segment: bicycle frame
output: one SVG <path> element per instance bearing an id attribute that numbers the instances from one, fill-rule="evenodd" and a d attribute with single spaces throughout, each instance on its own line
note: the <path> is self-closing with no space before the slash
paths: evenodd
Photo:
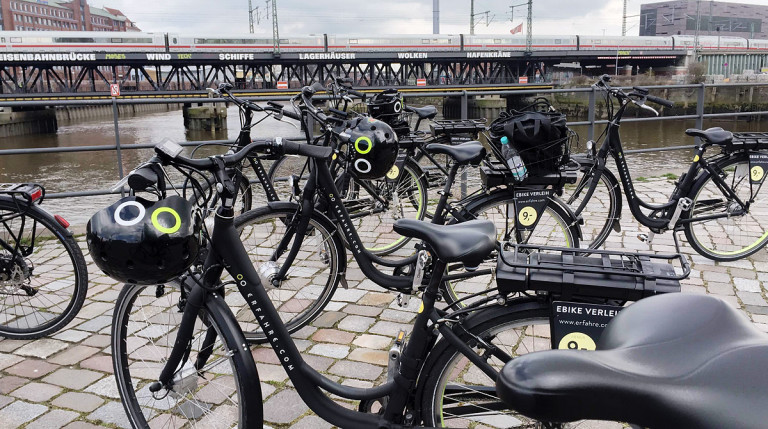
<path id="1" fill-rule="evenodd" d="M 606 170 L 606 163 L 608 152 L 614 158 L 631 213 L 638 222 L 645 226 L 657 231 L 669 229 L 678 229 L 682 224 L 742 214 L 748 209 L 748 203 L 741 201 L 734 191 L 719 175 L 713 165 L 704 158 L 704 154 L 707 148 L 714 145 L 708 142 L 697 146 L 694 159 L 687 171 L 681 178 L 674 189 L 667 203 L 659 205 L 650 204 L 644 201 L 637 195 L 624 154 L 619 131 L 621 119 L 625 110 L 629 104 L 629 100 L 620 99 L 621 105 L 614 116 L 607 125 L 606 136 L 594 159 L 595 163 L 593 177 L 599 177 L 598 173 Z M 743 207 L 742 212 L 698 217 L 680 217 L 673 226 L 669 224 L 680 200 L 688 196 L 695 181 L 705 171 L 710 174 L 715 182 L 723 193 L 736 201 Z M 577 216 L 582 212 L 595 191 L 598 181 L 593 180 L 584 199 L 575 211 Z M 659 216 L 647 215 L 642 212 L 643 208 L 648 209 Z"/>
<path id="2" fill-rule="evenodd" d="M 233 221 L 234 212 L 231 206 L 222 206 L 217 211 L 208 254 L 201 279 L 189 277 L 184 282 L 190 290 L 174 346 L 158 380 L 161 386 L 169 387 L 173 376 L 184 355 L 199 308 L 209 299 L 221 299 L 220 277 L 225 267 L 233 278 L 240 293 L 246 301 L 289 377 L 304 402 L 324 420 L 342 427 L 399 427 L 416 385 L 418 376 L 429 352 L 436 341 L 435 325 L 441 335 L 493 380 L 498 373 L 457 336 L 446 324 L 439 322 L 444 316 L 434 306 L 442 276 L 433 276 L 423 295 L 423 310 L 418 314 L 409 340 L 402 353 L 394 379 L 382 385 L 367 389 L 348 387 L 331 381 L 316 371 L 304 361 L 270 299 L 241 242 Z M 389 397 L 382 416 L 349 410 L 333 402 L 321 389 L 348 399 L 361 400 Z M 434 267 L 436 273 L 442 273 L 447 264 L 437 260 Z M 494 355 L 506 361 L 512 358 L 497 350 Z M 224 201 L 233 201 L 224 197 Z"/>

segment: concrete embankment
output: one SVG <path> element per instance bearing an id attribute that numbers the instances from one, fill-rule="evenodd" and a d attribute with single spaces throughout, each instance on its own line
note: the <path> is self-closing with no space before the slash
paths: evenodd
<path id="1" fill-rule="evenodd" d="M 59 121 L 66 121 L 110 117 L 114 114 L 112 105 L 97 105 L 95 106 L 62 106 L 56 108 L 56 116 Z M 119 116 L 130 116 L 145 113 L 164 112 L 181 109 L 181 104 L 176 103 L 174 104 L 144 104 L 118 105 Z"/>

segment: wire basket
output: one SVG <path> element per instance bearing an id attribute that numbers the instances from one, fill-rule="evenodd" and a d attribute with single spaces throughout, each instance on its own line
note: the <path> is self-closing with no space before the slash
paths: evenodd
<path id="1" fill-rule="evenodd" d="M 529 175 L 538 176 L 542 176 L 558 172 L 561 168 L 567 164 L 570 158 L 570 150 L 571 146 L 574 142 L 578 142 L 578 135 L 572 130 L 568 129 L 568 134 L 562 138 L 544 142 L 528 148 L 515 148 L 518 152 L 524 163 Z M 485 139 L 487 142 L 487 148 L 502 165 L 511 173 L 502 152 L 500 139 L 493 139 L 488 132 L 484 132 Z"/>

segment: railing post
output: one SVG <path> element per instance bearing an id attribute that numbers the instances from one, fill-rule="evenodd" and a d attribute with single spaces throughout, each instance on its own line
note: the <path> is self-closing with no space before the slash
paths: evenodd
<path id="1" fill-rule="evenodd" d="M 703 129 L 704 114 L 705 94 L 705 89 L 706 83 L 701 83 L 698 89 L 697 96 L 697 101 L 696 112 L 697 116 L 696 123 L 696 127 L 699 129 Z"/>
<path id="2" fill-rule="evenodd" d="M 591 86 L 591 91 L 589 94 L 588 119 L 589 123 L 588 134 L 588 140 L 594 140 L 595 126 L 595 121 L 596 99 L 596 88 Z"/>
<path id="3" fill-rule="evenodd" d="M 468 119 L 468 97 L 467 92 L 463 89 L 461 100 L 461 119 L 464 120 Z M 467 171 L 464 167 L 460 179 L 460 195 L 461 199 L 465 198 L 467 194 Z"/>
<path id="4" fill-rule="evenodd" d="M 119 112 L 118 111 L 118 107 L 116 101 L 116 97 L 112 97 L 113 114 L 116 148 L 119 178 L 122 179 L 124 175 L 122 161 L 121 148 L 119 132 L 118 121 Z"/>

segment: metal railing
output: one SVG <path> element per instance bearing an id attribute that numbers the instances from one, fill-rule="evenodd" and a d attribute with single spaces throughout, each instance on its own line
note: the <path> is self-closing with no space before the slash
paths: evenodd
<path id="1" fill-rule="evenodd" d="M 121 145 L 120 140 L 118 105 L 148 104 L 215 103 L 227 103 L 223 98 L 206 98 L 201 91 L 201 98 L 104 99 L 90 100 L 22 101 L 0 102 L 0 107 L 32 107 L 112 105 L 115 134 L 115 143 L 111 145 L 104 145 L 69 147 L 44 147 L 0 150 L 0 155 L 48 154 L 74 152 L 115 151 L 117 155 L 118 171 L 118 181 L 123 175 L 121 151 L 153 148 L 155 144 L 137 144 Z M 596 119 L 597 96 L 600 91 L 593 87 L 586 88 L 510 90 L 496 91 L 492 90 L 474 91 L 470 90 L 443 92 L 403 92 L 404 98 L 427 97 L 460 97 L 460 119 L 468 119 L 469 97 L 485 95 L 513 96 L 582 93 L 588 94 L 587 120 L 568 122 L 569 126 L 588 126 L 588 140 L 594 139 L 596 126 L 607 124 L 607 120 Z M 705 113 L 705 92 L 708 88 L 727 87 L 768 87 L 768 83 L 745 83 L 741 84 L 711 84 L 647 86 L 650 91 L 672 89 L 695 89 L 697 93 L 696 114 L 637 118 L 625 118 L 622 122 L 635 122 L 692 119 L 696 119 L 696 128 L 702 128 L 705 119 L 741 116 L 751 116 L 768 115 L 768 111 L 721 113 Z M 63 198 L 113 194 L 110 190 L 96 189 L 83 191 L 51 193 L 46 198 Z M 626 154 L 691 149 L 696 145 L 684 145 L 661 148 L 626 150 Z M 222 144 L 235 143 L 231 140 L 183 141 L 181 146 L 196 146 L 204 144 Z M 244 97 L 252 101 L 280 101 L 289 100 L 290 96 Z M 374 93 L 380 90 L 363 88 L 363 92 Z"/>

